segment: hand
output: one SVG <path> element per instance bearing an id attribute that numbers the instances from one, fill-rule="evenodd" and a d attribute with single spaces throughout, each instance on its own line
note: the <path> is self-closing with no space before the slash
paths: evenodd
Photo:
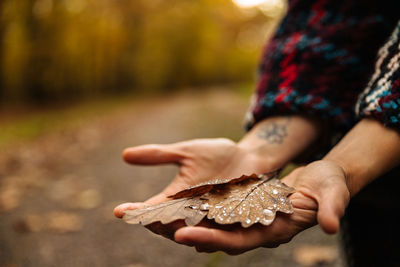
<path id="1" fill-rule="evenodd" d="M 213 178 L 225 178 L 238 177 L 243 174 L 262 173 L 271 171 L 278 167 L 273 165 L 267 156 L 261 156 L 242 147 L 230 140 L 229 139 L 201 139 L 165 145 L 145 145 L 126 149 L 123 153 L 123 159 L 127 162 L 132 164 L 153 165 L 168 163 L 178 164 L 180 167 L 179 172 L 175 178 L 162 192 L 151 198 L 143 203 L 127 203 L 117 206 L 114 210 L 115 216 L 121 218 L 127 209 L 136 209 L 144 206 L 144 204 L 157 204 L 169 200 L 167 197 L 179 191 Z M 179 221 L 167 225 L 163 225 L 159 223 L 155 223 L 148 226 L 149 229 L 156 233 L 172 239 L 175 231 L 180 227 L 185 226 L 183 222 Z"/>
<path id="2" fill-rule="evenodd" d="M 276 116 L 258 122 L 237 144 L 227 139 L 202 139 L 183 142 L 167 145 L 148 145 L 131 148 L 124 151 L 123 158 L 129 163 L 147 165 L 153 165 L 169 163 L 179 164 L 180 168 L 179 173 L 171 183 L 160 193 L 143 203 L 127 203 L 120 205 L 114 209 L 115 216 L 121 218 L 124 214 L 124 210 L 141 208 L 146 204 L 154 204 L 166 201 L 168 196 L 186 188 L 214 178 L 227 178 L 238 177 L 244 174 L 261 173 L 269 172 L 280 168 L 307 148 L 317 138 L 319 131 L 318 124 L 312 120 L 301 116 Z M 185 225 L 183 221 L 177 221 L 167 225 L 156 223 L 147 226 L 150 230 L 167 238 L 174 239 L 174 232 Z M 204 219 L 203 224 L 208 227 L 216 226 Z M 277 129 L 286 134 L 279 136 Z"/>
<path id="3" fill-rule="evenodd" d="M 289 242 L 296 234 L 314 225 L 318 222 L 324 231 L 328 233 L 333 233 L 337 232 L 339 225 L 339 220 L 344 213 L 345 207 L 347 206 L 350 196 L 346 183 L 345 175 L 341 167 L 330 161 L 318 161 L 312 163 L 305 167 L 300 167 L 283 179 L 285 183 L 296 188 L 296 192 L 290 196 L 294 207 L 294 213 L 290 215 L 279 214 L 275 220 L 270 226 L 254 225 L 246 229 L 237 225 L 229 226 L 219 226 L 218 228 L 197 226 L 193 227 L 184 227 L 176 231 L 175 236 L 176 242 L 196 247 L 199 252 L 212 252 L 221 250 L 229 254 L 239 254 L 258 247 L 276 247 L 283 243 Z"/>
<path id="4" fill-rule="evenodd" d="M 146 145 L 126 149 L 123 154 L 124 160 L 131 164 L 154 165 L 168 163 L 178 164 L 180 168 L 178 175 L 163 191 L 145 202 L 147 204 L 154 204 L 166 201 L 168 196 L 186 188 L 214 178 L 229 178 L 238 177 L 244 174 L 261 173 L 269 172 L 280 168 L 303 151 L 317 138 L 319 131 L 318 124 L 312 120 L 301 116 L 275 116 L 259 122 L 246 134 L 238 144 L 226 139 L 199 139 L 167 145 Z M 114 211 L 116 217 L 122 217 L 125 209 L 135 209 L 141 207 L 143 203 L 129 203 L 118 206 Z M 277 134 L 277 129 L 284 134 Z"/>

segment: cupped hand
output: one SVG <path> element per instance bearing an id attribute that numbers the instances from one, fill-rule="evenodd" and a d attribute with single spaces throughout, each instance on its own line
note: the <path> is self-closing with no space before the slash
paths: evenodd
<path id="1" fill-rule="evenodd" d="M 155 223 L 146 226 L 152 231 L 183 244 L 196 247 L 197 251 L 206 252 L 223 251 L 229 254 L 238 254 L 259 247 L 276 247 L 291 240 L 298 233 L 318 223 L 326 233 L 334 233 L 338 230 L 340 218 L 343 214 L 349 200 L 350 196 L 346 183 L 346 176 L 342 168 L 333 162 L 325 161 L 317 161 L 306 166 L 298 168 L 283 179 L 285 183 L 296 188 L 296 192 L 290 196 L 294 207 L 294 213 L 290 215 L 279 214 L 275 220 L 270 226 L 254 225 L 248 228 L 243 228 L 239 225 L 219 226 L 210 221 L 204 221 L 200 226 L 186 227 L 183 221 L 178 221 L 165 225 Z M 175 178 L 162 192 L 142 203 L 127 203 L 117 206 L 114 211 L 116 217 L 123 217 L 124 210 L 141 208 L 146 204 L 155 204 L 168 200 L 167 196 L 171 195 L 183 189 L 216 177 L 237 177 L 243 174 L 262 173 L 273 170 L 276 166 L 272 167 L 268 158 L 260 157 L 240 147 L 235 143 L 227 139 L 200 139 L 167 145 L 147 145 L 126 149 L 123 154 L 124 160 L 133 164 L 152 165 L 170 163 L 178 164 L 180 168 L 179 172 Z"/>
<path id="2" fill-rule="evenodd" d="M 223 251 L 229 254 L 239 254 L 258 247 L 276 247 L 283 243 L 289 242 L 296 234 L 314 225 L 318 222 L 322 229 L 328 233 L 333 233 L 337 232 L 339 225 L 339 220 L 344 213 L 345 207 L 347 206 L 350 196 L 346 183 L 346 178 L 342 168 L 334 163 L 327 161 L 316 161 L 304 167 L 300 167 L 284 178 L 283 182 L 296 188 L 296 192 L 290 196 L 295 211 L 290 215 L 278 214 L 275 220 L 270 226 L 254 225 L 248 228 L 243 228 L 239 225 L 223 226 L 216 227 L 208 226 L 203 226 L 185 227 L 178 229 L 175 233 L 174 238 L 176 242 L 195 247 L 200 252 L 208 252 Z"/>
<path id="3" fill-rule="evenodd" d="M 141 208 L 146 204 L 157 204 L 169 200 L 168 196 L 172 195 L 179 191 L 214 178 L 232 178 L 241 176 L 242 174 L 263 173 L 271 171 L 278 167 L 272 165 L 268 157 L 262 157 L 245 149 L 229 139 L 219 138 L 217 139 L 197 139 L 173 144 L 159 145 L 145 145 L 126 149 L 123 153 L 123 159 L 127 162 L 133 164 L 146 165 L 171 164 L 177 164 L 179 167 L 179 172 L 170 184 L 161 192 L 143 203 L 125 203 L 118 206 L 114 209 L 115 216 L 121 218 L 124 214 L 124 210 Z M 156 233 L 172 239 L 175 231 L 181 227 L 185 226 L 183 222 L 179 221 L 167 225 L 163 225 L 159 223 L 155 223 L 148 226 L 149 229 Z"/>

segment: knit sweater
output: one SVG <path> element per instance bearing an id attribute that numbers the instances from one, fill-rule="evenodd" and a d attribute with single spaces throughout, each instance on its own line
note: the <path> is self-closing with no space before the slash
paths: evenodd
<path id="1" fill-rule="evenodd" d="M 400 95 L 399 44 L 400 24 L 396 24 L 399 18 L 395 1 L 375 0 L 352 1 L 336 0 L 292 0 L 289 4 L 288 13 L 265 48 L 260 67 L 259 80 L 247 118 L 247 125 L 249 129 L 259 121 L 271 115 L 297 113 L 308 114 L 322 118 L 330 123 L 337 132 L 345 132 L 363 117 L 374 117 L 386 125 L 399 128 L 400 124 Z M 379 49 L 379 58 L 375 59 Z M 374 65 L 377 66 L 373 75 Z M 395 31 L 390 35 L 394 27 Z"/>

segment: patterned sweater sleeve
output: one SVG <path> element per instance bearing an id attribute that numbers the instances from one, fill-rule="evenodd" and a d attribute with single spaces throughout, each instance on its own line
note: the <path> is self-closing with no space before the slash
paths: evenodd
<path id="1" fill-rule="evenodd" d="M 259 79 L 252 104 L 247 115 L 246 124 L 248 129 L 261 120 L 269 116 L 287 113 L 304 113 L 322 118 L 340 132 L 349 128 L 353 125 L 356 119 L 354 109 L 358 96 L 366 85 L 373 69 L 376 52 L 389 36 L 397 22 L 396 8 L 388 6 L 392 1 L 388 1 L 384 6 L 381 0 L 366 0 L 360 1 L 338 0 L 290 0 L 288 12 L 274 36 L 269 42 L 264 51 L 260 67 Z"/>
<path id="2" fill-rule="evenodd" d="M 378 57 L 375 68 L 375 72 L 368 84 L 366 88 L 359 97 L 356 107 L 356 113 L 359 118 L 368 117 L 373 117 L 380 121 L 387 126 L 388 126 L 400 129 L 400 21 L 399 21 L 394 31 L 384 46 L 379 50 Z"/>

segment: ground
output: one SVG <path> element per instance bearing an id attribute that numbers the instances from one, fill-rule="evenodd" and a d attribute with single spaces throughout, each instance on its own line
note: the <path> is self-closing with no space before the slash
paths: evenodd
<path id="1" fill-rule="evenodd" d="M 318 226 L 301 233 L 290 242 L 275 249 L 259 249 L 234 257 L 222 253 L 199 254 L 193 248 L 185 247 L 159 237 L 138 225 L 129 225 L 113 217 L 112 210 L 115 205 L 129 201 L 142 201 L 161 190 L 177 172 L 176 166 L 143 167 L 126 165 L 121 159 L 121 151 L 126 147 L 148 143 L 169 143 L 194 138 L 217 137 L 227 137 L 237 140 L 243 134 L 242 121 L 249 100 L 230 91 L 214 88 L 202 93 L 187 93 L 144 100 L 128 99 L 120 107 L 94 115 L 82 124 L 48 133 L 29 141 L 4 147 L 0 157 L 0 266 L 118 266 L 129 267 L 160 266 L 286 266 L 323 266 L 338 267 L 343 265 L 339 252 L 337 236 L 329 236 L 321 232 Z"/>

